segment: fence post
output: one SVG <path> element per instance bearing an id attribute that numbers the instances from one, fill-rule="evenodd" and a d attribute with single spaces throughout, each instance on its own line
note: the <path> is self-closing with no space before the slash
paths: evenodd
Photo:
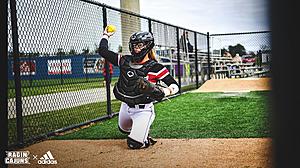
<path id="1" fill-rule="evenodd" d="M 87 54 L 84 54 L 85 59 L 84 64 L 85 70 L 85 74 L 86 82 L 88 82 L 88 72 L 87 63 L 88 57 L 87 59 Z"/>
<path id="2" fill-rule="evenodd" d="M 32 72 L 32 67 L 33 61 L 32 56 L 35 56 L 30 54 L 29 55 L 29 62 L 30 68 L 29 77 L 30 75 L 29 83 L 29 87 L 32 87 L 33 85 Z"/>
<path id="3" fill-rule="evenodd" d="M 109 63 L 105 58 L 105 71 L 106 73 L 104 77 L 105 77 L 106 85 L 107 101 L 107 115 L 111 117 L 112 117 L 111 103 L 110 86 L 111 80 L 109 79 L 111 79 L 109 67 Z M 106 28 L 107 24 L 107 14 L 106 7 L 104 7 L 102 8 L 103 16 L 103 31 Z"/>
<path id="4" fill-rule="evenodd" d="M 208 56 L 208 60 L 207 64 L 208 62 L 208 68 L 207 66 L 208 70 L 208 80 L 210 80 L 211 79 L 210 74 L 211 67 L 210 62 L 210 36 L 208 31 L 207 34 L 207 50 L 208 54 L 207 52 Z"/>
<path id="5" fill-rule="evenodd" d="M 23 145 L 24 140 L 23 133 L 23 127 L 22 108 L 22 99 L 21 86 L 20 67 L 19 52 L 18 35 L 16 7 L 16 1 L 14 0 L 10 0 L 11 17 L 12 33 L 13 53 L 13 57 L 14 63 L 13 67 L 14 71 L 15 89 L 16 95 L 16 108 L 17 136 L 17 143 L 21 148 Z"/>
<path id="6" fill-rule="evenodd" d="M 0 136 L 0 144 L 2 148 L 0 151 L 0 165 L 3 165 L 3 168 L 7 168 L 8 166 L 4 161 L 6 153 L 5 151 L 7 150 L 8 146 L 8 94 L 8 54 L 7 50 L 8 46 L 8 41 L 6 40 L 2 40 L 0 50 L 1 50 L 0 65 L 1 77 L 2 75 L 4 79 L 3 83 L 1 80 L 0 89 L 1 94 L 0 98 L 0 102 L 1 106 L 0 111 L 0 121 L 2 124 Z M 1 21 L 2 25 L 7 25 L 8 21 L 8 0 L 2 0 L 0 4 L 1 8 L 1 12 L 0 17 L 1 15 Z M 2 38 L 7 39 L 8 35 L 8 26 L 1 26 Z"/>
<path id="7" fill-rule="evenodd" d="M 196 82 L 196 88 L 200 87 L 199 86 L 199 82 L 198 71 L 198 64 L 197 49 L 197 34 L 198 33 L 194 32 L 194 36 L 195 44 L 194 42 L 195 50 L 195 68 Z"/>
<path id="8" fill-rule="evenodd" d="M 60 65 L 60 84 L 63 85 L 64 84 L 63 79 L 63 74 L 62 61 L 62 53 L 59 53 Z"/>
<path id="9" fill-rule="evenodd" d="M 152 30 L 152 28 L 151 19 L 148 19 L 148 26 L 149 32 L 153 33 Z"/>
<path id="10" fill-rule="evenodd" d="M 180 65 L 180 44 L 179 29 L 180 28 L 176 27 L 176 31 L 177 43 L 177 67 L 178 65 L 177 70 L 178 78 L 179 92 L 181 95 L 181 80 Z"/>

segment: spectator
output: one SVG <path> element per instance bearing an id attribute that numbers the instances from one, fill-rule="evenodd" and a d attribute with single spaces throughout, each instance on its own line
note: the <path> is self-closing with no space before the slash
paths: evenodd
<path id="1" fill-rule="evenodd" d="M 223 55 L 224 57 L 228 57 L 232 58 L 232 55 L 227 51 L 225 51 Z"/>
<path id="2" fill-rule="evenodd" d="M 109 66 L 109 76 L 106 76 L 106 74 L 105 61 L 103 61 L 102 69 L 102 73 L 104 77 L 104 78 L 109 77 L 107 79 L 109 82 L 110 83 L 112 78 L 113 72 L 113 67 L 112 63 L 108 62 Z"/>
<path id="3" fill-rule="evenodd" d="M 259 50 L 256 57 L 256 65 L 260 67 L 262 66 L 262 54 L 261 50 Z"/>
<path id="4" fill-rule="evenodd" d="M 242 63 L 242 59 L 237 52 L 236 54 L 233 58 L 232 56 L 232 61 L 236 63 Z"/>
<path id="5" fill-rule="evenodd" d="M 188 51 L 189 53 L 193 52 L 193 47 L 190 42 L 189 40 L 188 33 L 188 32 L 184 30 L 183 33 L 180 38 L 180 48 L 183 49 L 183 52 L 187 52 Z"/>

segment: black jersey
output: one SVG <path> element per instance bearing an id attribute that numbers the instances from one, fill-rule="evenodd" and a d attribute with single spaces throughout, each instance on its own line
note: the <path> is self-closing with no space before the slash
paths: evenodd
<path id="1" fill-rule="evenodd" d="M 156 83 L 160 81 L 164 82 L 168 86 L 172 84 L 178 85 L 174 78 L 170 74 L 167 68 L 162 65 L 154 60 L 149 60 L 142 64 L 133 64 L 131 60 L 132 60 L 132 55 L 121 55 L 114 52 L 108 50 L 108 39 L 102 38 L 99 48 L 99 54 L 110 62 L 115 66 L 119 66 L 120 70 L 120 75 L 118 80 L 114 88 L 114 94 L 116 98 L 130 105 L 143 104 L 149 103 L 153 101 L 150 97 L 144 94 L 140 93 L 136 87 L 136 81 L 139 77 L 143 77 L 152 83 Z"/>

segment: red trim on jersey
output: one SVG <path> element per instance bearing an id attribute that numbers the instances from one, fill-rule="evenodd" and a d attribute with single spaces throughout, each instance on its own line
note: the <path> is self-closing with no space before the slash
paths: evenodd
<path id="1" fill-rule="evenodd" d="M 163 69 L 162 69 L 158 72 L 157 73 L 151 72 L 148 73 L 147 76 L 148 81 L 153 82 L 151 83 L 156 83 L 157 81 L 162 79 L 169 74 L 169 73 L 168 69 L 164 67 Z"/>

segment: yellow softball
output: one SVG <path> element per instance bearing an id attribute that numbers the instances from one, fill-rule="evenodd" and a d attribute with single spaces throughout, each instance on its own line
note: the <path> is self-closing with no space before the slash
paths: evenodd
<path id="1" fill-rule="evenodd" d="M 108 25 L 107 28 L 107 32 L 111 33 L 116 31 L 116 27 L 113 25 Z"/>

